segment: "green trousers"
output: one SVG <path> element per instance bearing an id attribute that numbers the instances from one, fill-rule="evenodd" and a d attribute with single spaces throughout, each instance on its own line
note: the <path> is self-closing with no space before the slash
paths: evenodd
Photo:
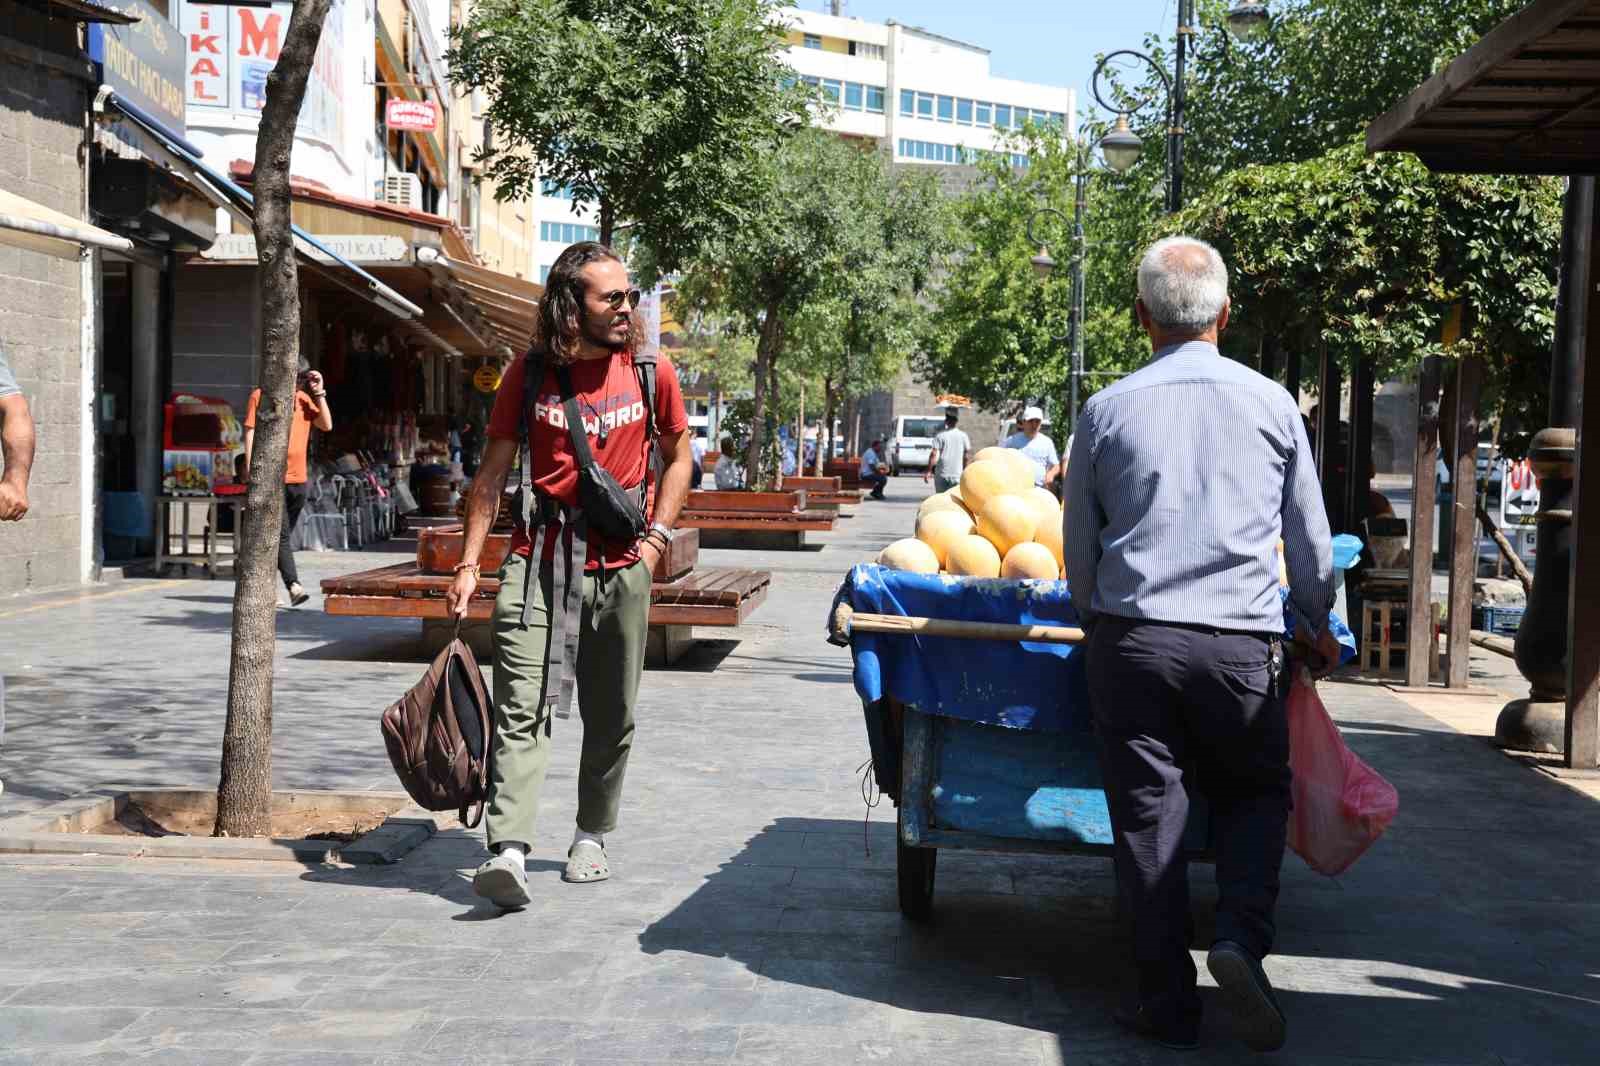
<path id="1" fill-rule="evenodd" d="M 625 772 L 634 732 L 634 710 L 644 660 L 652 577 L 641 563 L 608 573 L 603 583 L 592 574 L 583 575 L 582 625 L 576 669 L 576 700 L 584 726 L 578 778 L 578 828 L 598 835 L 615 829 Z M 489 846 L 514 841 L 531 845 L 551 743 L 553 702 L 547 702 L 546 669 L 555 589 L 551 568 L 545 565 L 529 591 L 536 596 L 527 628 L 521 625 L 527 559 L 513 553 L 505 564 L 493 617 L 494 637 L 493 685 L 497 731 L 491 764 L 491 783 L 486 823 Z"/>

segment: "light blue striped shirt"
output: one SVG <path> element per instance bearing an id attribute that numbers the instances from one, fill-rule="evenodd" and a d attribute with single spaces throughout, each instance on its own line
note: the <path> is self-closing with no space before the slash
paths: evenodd
<path id="1" fill-rule="evenodd" d="M 1238 363 L 1221 357 L 1214 344 L 1193 342 L 1161 349 L 1149 365 L 1096 394 L 1084 405 L 1070 455 L 1064 495 L 1065 570 L 1078 611 L 1257 632 L 1283 632 L 1275 545 L 1283 539 L 1293 607 L 1314 633 L 1323 629 L 1334 597 L 1330 533 L 1313 458 L 1299 410 L 1285 389 Z"/>

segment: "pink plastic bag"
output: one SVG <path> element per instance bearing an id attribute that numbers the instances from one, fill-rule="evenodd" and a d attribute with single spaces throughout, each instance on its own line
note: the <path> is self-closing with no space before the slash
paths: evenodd
<path id="1" fill-rule="evenodd" d="M 1297 669 L 1287 705 L 1293 804 L 1288 827 L 1288 844 L 1313 870 L 1335 876 L 1351 866 L 1384 831 L 1398 812 L 1399 797 L 1393 786 L 1349 750 L 1317 693 L 1314 683 L 1305 669 Z"/>

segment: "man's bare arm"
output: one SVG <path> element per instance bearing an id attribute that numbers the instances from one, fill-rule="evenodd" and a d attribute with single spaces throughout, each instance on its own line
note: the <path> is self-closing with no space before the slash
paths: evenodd
<path id="1" fill-rule="evenodd" d="M 468 567 L 457 572 L 447 595 L 448 608 L 455 617 L 464 617 L 477 586 L 479 575 L 473 567 L 479 562 L 486 539 L 497 514 L 507 477 L 519 446 L 512 440 L 491 439 L 486 447 L 482 461 L 474 478 L 466 510 L 462 563 Z"/>
<path id="2" fill-rule="evenodd" d="M 19 393 L 0 398 L 0 447 L 4 460 L 3 473 L 0 477 L 0 520 L 15 521 L 24 517 L 28 510 L 28 484 L 35 454 L 36 438 L 35 428 L 25 397 Z"/>

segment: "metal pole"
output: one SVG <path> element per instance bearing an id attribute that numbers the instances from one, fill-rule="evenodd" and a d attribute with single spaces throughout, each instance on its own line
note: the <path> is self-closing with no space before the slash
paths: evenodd
<path id="1" fill-rule="evenodd" d="M 1183 198 L 1183 146 L 1186 94 L 1185 89 L 1187 54 L 1189 39 L 1193 32 L 1193 0 L 1179 0 L 1176 50 L 1175 75 L 1169 116 L 1168 151 L 1170 178 L 1168 185 L 1168 212 L 1173 213 L 1181 209 Z"/>
<path id="2" fill-rule="evenodd" d="M 1088 156 L 1080 145 L 1079 166 L 1075 179 L 1073 275 L 1072 280 L 1072 304 L 1070 314 L 1070 346 L 1071 358 L 1070 379 L 1069 432 L 1075 433 L 1080 401 L 1080 382 L 1083 372 L 1085 262 L 1085 235 L 1083 222 L 1085 210 Z"/>

